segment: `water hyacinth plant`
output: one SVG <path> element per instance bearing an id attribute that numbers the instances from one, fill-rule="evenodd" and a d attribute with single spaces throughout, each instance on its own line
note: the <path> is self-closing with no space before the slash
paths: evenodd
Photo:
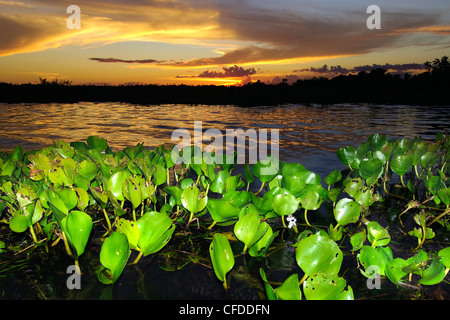
<path id="1" fill-rule="evenodd" d="M 449 183 L 450 137 L 439 133 L 434 141 L 424 141 L 419 138 L 393 140 L 375 133 L 359 146 L 347 146 L 337 150 L 337 158 L 344 164 L 345 170 L 332 169 L 324 179 L 299 163 L 286 163 L 272 157 L 261 159 L 254 165 L 237 166 L 235 154 L 228 157 L 231 162 L 215 164 L 215 154 L 208 154 L 200 161 L 173 161 L 172 148 L 165 145 L 150 149 L 140 144 L 117 151 L 112 150 L 105 139 L 93 136 L 82 142 L 55 141 L 54 145 L 42 149 L 26 151 L 21 147 L 0 154 L 0 216 L 1 222 L 0 255 L 5 255 L 13 247 L 9 235 L 22 236 L 28 244 L 23 250 L 31 254 L 51 253 L 60 248 L 72 257 L 81 270 L 89 264 L 86 252 L 97 243 L 101 243 L 96 275 L 103 285 L 115 285 L 130 264 L 138 265 L 148 257 L 159 256 L 167 263 L 174 256 L 173 266 L 164 270 L 176 271 L 193 262 L 214 270 L 215 281 L 228 291 L 234 284 L 229 279 L 239 279 L 263 290 L 265 299 L 352 299 L 360 294 L 360 287 L 354 285 L 374 276 L 373 270 L 397 287 L 407 286 L 420 289 L 443 284 L 450 268 L 450 250 L 434 240 L 447 234 L 449 229 L 450 198 Z M 237 264 L 258 265 L 256 272 L 242 276 Z M 272 265 L 289 271 L 281 281 L 275 281 Z M 343 270 L 344 261 L 358 271 L 353 277 L 346 277 L 349 269 Z M 402 256 L 390 246 L 401 243 L 406 238 Z M 264 169 L 270 166 L 270 161 L 276 161 L 275 171 L 268 174 Z"/>

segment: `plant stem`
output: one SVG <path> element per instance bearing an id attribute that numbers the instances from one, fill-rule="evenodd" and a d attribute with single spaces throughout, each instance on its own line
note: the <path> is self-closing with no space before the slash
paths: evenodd
<path id="1" fill-rule="evenodd" d="M 142 256 L 143 254 L 143 252 L 141 251 L 134 261 L 130 264 L 132 265 L 137 264 Z"/>
<path id="2" fill-rule="evenodd" d="M 302 285 L 304 281 L 308 278 L 308 275 L 307 274 L 303 274 L 305 275 L 300 280 L 298 284 L 300 287 Z"/>
<path id="3" fill-rule="evenodd" d="M 103 211 L 108 227 L 108 231 L 111 232 L 112 228 L 111 223 L 109 219 L 106 211 L 104 207 L 103 209 Z"/>
<path id="4" fill-rule="evenodd" d="M 403 179 L 403 175 L 400 176 L 400 177 L 402 185 L 404 188 L 407 188 L 405 184 Z"/>
<path id="5" fill-rule="evenodd" d="M 285 223 L 284 215 L 281 216 L 283 227 L 286 228 L 287 228 L 287 227 Z"/>
<path id="6" fill-rule="evenodd" d="M 80 275 L 82 275 L 82 274 L 79 264 L 79 262 L 76 258 L 75 261 L 75 268 L 76 272 Z"/>
<path id="7" fill-rule="evenodd" d="M 260 188 L 255 194 L 256 195 L 257 195 L 261 192 L 265 185 L 265 182 L 263 182 Z"/>
<path id="8" fill-rule="evenodd" d="M 412 250 L 414 252 L 418 250 L 420 248 L 421 248 L 424 243 L 426 239 L 426 228 L 424 225 L 422 228 L 423 235 L 422 240 L 421 240 L 416 248 Z"/>
<path id="9" fill-rule="evenodd" d="M 67 254 L 71 257 L 73 257 L 73 255 L 70 249 L 70 247 L 64 231 L 62 231 L 62 234 L 63 240 Z"/>
<path id="10" fill-rule="evenodd" d="M 304 215 L 306 224 L 311 227 L 313 226 L 309 223 L 307 216 L 307 211 L 309 210 L 305 209 Z"/>
<path id="11" fill-rule="evenodd" d="M 441 214 L 438 217 L 434 218 L 431 222 L 426 225 L 429 226 L 440 219 L 441 218 L 450 213 L 450 206 L 447 206 L 446 210 Z"/>
<path id="12" fill-rule="evenodd" d="M 212 229 L 214 227 L 217 222 L 215 221 L 206 229 Z"/>
<path id="13" fill-rule="evenodd" d="M 34 228 L 32 224 L 30 227 L 29 225 L 30 232 L 33 239 L 33 242 L 36 243 L 38 242 L 36 235 L 34 231 Z"/>

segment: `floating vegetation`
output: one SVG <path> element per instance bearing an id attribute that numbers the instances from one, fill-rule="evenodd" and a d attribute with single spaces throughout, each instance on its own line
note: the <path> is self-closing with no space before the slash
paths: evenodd
<path id="1" fill-rule="evenodd" d="M 389 281 L 395 289 L 414 288 L 413 298 L 420 298 L 427 287 L 446 283 L 445 278 L 450 268 L 450 246 L 445 246 L 449 228 L 450 198 L 449 178 L 450 138 L 440 133 L 434 141 L 424 141 L 419 138 L 392 140 L 374 133 L 363 145 L 340 148 L 336 155 L 348 169 L 332 170 L 324 179 L 299 163 L 287 163 L 271 157 L 252 165 L 239 166 L 235 163 L 217 164 L 205 156 L 202 161 L 174 161 L 171 148 L 163 145 L 151 150 L 141 144 L 115 152 L 110 149 L 106 140 L 95 136 L 90 137 L 84 142 L 56 141 L 51 147 L 26 152 L 19 145 L 12 153 L 0 153 L 0 258 L 0 278 L 25 269 L 32 263 L 27 258 L 42 255 L 50 256 L 61 247 L 81 272 L 94 266 L 97 280 L 104 285 L 114 285 L 130 265 L 158 256 L 162 270 L 175 273 L 192 263 L 212 269 L 215 275 L 211 280 L 222 284 L 225 292 L 234 285 L 230 278 L 244 282 L 263 299 L 345 299 L 364 298 L 370 285 L 378 287 L 377 280 Z M 81 260 L 91 246 L 98 247 L 97 258 Z M 238 259 L 252 260 L 253 270 L 236 265 Z M 262 168 L 273 164 L 277 170 L 268 174 Z M 275 275 L 277 269 L 285 272 L 282 281 Z"/>

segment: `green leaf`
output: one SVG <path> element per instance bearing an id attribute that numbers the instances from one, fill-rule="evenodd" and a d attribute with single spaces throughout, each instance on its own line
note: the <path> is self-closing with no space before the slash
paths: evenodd
<path id="1" fill-rule="evenodd" d="M 445 266 L 448 270 L 450 267 L 450 247 L 445 247 L 447 248 L 441 249 L 438 253 L 438 255 L 441 259 L 441 261 Z"/>
<path id="2" fill-rule="evenodd" d="M 86 210 L 85 209 L 89 204 L 89 194 L 84 189 L 80 188 L 75 188 L 78 198 L 77 203 L 78 208 L 82 211 Z"/>
<path id="3" fill-rule="evenodd" d="M 195 187 L 189 187 L 183 190 L 181 197 L 181 201 L 184 207 L 190 212 L 194 214 L 195 213 L 202 211 L 206 206 L 208 200 L 208 196 L 201 196 L 198 188 L 194 186 Z"/>
<path id="4" fill-rule="evenodd" d="M 370 222 L 367 226 L 367 231 L 368 239 L 374 247 L 377 246 L 385 246 L 389 243 L 391 238 L 388 232 L 387 228 L 383 228 L 378 222 L 374 221 Z"/>
<path id="5" fill-rule="evenodd" d="M 345 279 L 335 274 L 325 274 L 321 272 L 311 276 L 303 282 L 303 289 L 306 300 L 354 300 L 352 288 L 349 286 L 347 291 L 343 291 L 347 285 Z"/>
<path id="6" fill-rule="evenodd" d="M 370 180 L 369 186 L 374 184 L 382 174 L 383 172 L 383 164 L 381 160 L 377 158 L 373 158 L 375 159 L 365 159 L 360 162 L 359 171 L 360 176 L 364 179 L 369 180 Z"/>
<path id="7" fill-rule="evenodd" d="M 445 277 L 447 275 L 448 269 L 446 269 L 445 265 L 441 262 L 439 258 L 437 258 L 432 260 L 431 264 L 423 271 L 422 278 L 418 282 L 424 285 L 434 285 L 440 283 Z"/>
<path id="8" fill-rule="evenodd" d="M 328 185 L 332 185 L 336 183 L 342 179 L 342 175 L 341 171 L 338 170 L 334 170 L 324 179 L 326 184 Z"/>
<path id="9" fill-rule="evenodd" d="M 226 185 L 227 179 L 231 176 L 229 172 L 224 170 L 221 170 L 216 174 L 215 179 L 211 184 L 210 189 L 213 192 L 222 194 L 226 193 Z"/>
<path id="10" fill-rule="evenodd" d="M 140 186 L 140 176 L 133 176 L 135 177 L 127 178 L 125 181 L 122 186 L 122 191 L 126 198 L 131 201 L 133 208 L 136 208 L 141 204 L 142 200 L 142 194 Z"/>
<path id="11" fill-rule="evenodd" d="M 380 247 L 374 248 L 370 246 L 363 246 L 360 251 L 360 252 L 357 256 L 358 261 L 363 265 L 366 271 L 361 270 L 361 272 L 364 276 L 368 277 L 372 276 L 367 271 L 369 267 L 373 266 L 377 266 L 381 276 L 385 276 L 385 269 L 387 264 L 392 258 L 392 252 L 389 247 Z"/>
<path id="12" fill-rule="evenodd" d="M 293 175 L 291 176 L 283 176 L 282 179 L 282 183 L 283 187 L 287 189 L 294 197 L 299 197 L 306 187 L 306 182 L 301 177 Z"/>
<path id="13" fill-rule="evenodd" d="M 257 213 L 253 213 L 242 216 L 236 223 L 234 228 L 234 232 L 237 238 L 245 244 L 244 251 L 251 246 L 261 239 L 263 235 L 267 232 L 268 227 L 267 223 L 261 224 L 259 217 Z"/>
<path id="14" fill-rule="evenodd" d="M 337 156 L 340 161 L 345 165 L 350 166 L 350 165 L 357 157 L 357 152 L 355 148 L 351 146 L 345 146 L 347 147 L 339 148 L 337 151 Z"/>
<path id="15" fill-rule="evenodd" d="M 162 249 L 169 241 L 175 229 L 175 226 L 170 218 L 166 214 L 155 211 L 149 211 L 136 221 L 140 231 L 138 245 L 145 257 L 150 254 L 155 253 Z"/>
<path id="16" fill-rule="evenodd" d="M 273 210 L 280 216 L 293 214 L 297 211 L 298 207 L 299 206 L 298 201 L 293 195 L 289 194 L 285 193 L 287 194 L 278 194 L 274 197 L 272 202 Z"/>
<path id="17" fill-rule="evenodd" d="M 369 136 L 368 141 L 370 145 L 371 149 L 371 151 L 378 151 L 382 149 L 387 143 L 387 139 L 385 135 L 375 134 L 373 134 Z"/>
<path id="18" fill-rule="evenodd" d="M 268 156 L 265 160 L 261 160 L 254 164 L 252 168 L 253 173 L 262 183 L 269 182 L 276 176 L 277 176 L 279 169 L 279 160 L 272 156 Z"/>
<path id="19" fill-rule="evenodd" d="M 117 223 L 117 231 L 126 235 L 129 243 L 130 249 L 137 249 L 140 235 L 140 231 L 139 227 L 136 222 L 127 220 L 123 218 L 120 218 Z"/>
<path id="20" fill-rule="evenodd" d="M 262 238 L 257 241 L 256 243 L 249 248 L 249 252 L 250 256 L 255 257 L 257 257 L 264 256 L 271 245 L 276 236 L 278 235 L 279 231 L 273 232 L 272 228 L 266 222 L 262 222 L 263 227 L 261 228 L 267 229 Z"/>
<path id="21" fill-rule="evenodd" d="M 408 264 L 406 260 L 400 258 L 396 258 L 389 261 L 386 266 L 385 271 L 386 276 L 388 277 L 391 282 L 397 285 L 400 280 L 409 273 L 403 271 L 403 268 L 407 266 Z"/>
<path id="22" fill-rule="evenodd" d="M 61 221 L 61 228 L 65 233 L 69 242 L 75 249 L 76 257 L 81 256 L 84 252 L 87 243 L 93 226 L 92 219 L 89 215 L 81 211 L 74 210 L 69 213 L 69 215 Z"/>
<path id="23" fill-rule="evenodd" d="M 250 193 L 251 200 L 254 205 L 258 211 L 262 214 L 264 214 L 268 212 L 273 210 L 273 198 L 267 197 L 257 197 L 259 196 L 252 194 L 254 193 Z"/>
<path id="24" fill-rule="evenodd" d="M 346 226 L 347 224 L 356 222 L 359 218 L 361 210 L 361 205 L 356 202 L 348 198 L 342 198 L 336 205 L 334 209 L 334 215 L 337 222 L 342 226 Z"/>
<path id="25" fill-rule="evenodd" d="M 307 171 L 307 169 L 302 165 L 298 163 L 287 163 L 283 165 L 282 170 L 282 176 L 300 176 L 301 174 L 302 173 Z"/>
<path id="26" fill-rule="evenodd" d="M 230 245 L 229 240 L 223 235 L 219 233 L 216 233 L 211 244 L 209 248 L 210 257 L 212 262 L 213 268 L 217 278 L 224 283 L 224 288 L 228 290 L 226 279 L 226 275 L 233 267 L 235 262 L 233 252 Z"/>
<path id="27" fill-rule="evenodd" d="M 107 269 L 106 276 L 104 270 L 102 270 L 97 274 L 99 279 L 102 283 L 107 284 L 115 283 L 120 276 L 127 263 L 131 252 L 129 248 L 128 240 L 126 235 L 119 232 L 114 232 L 103 242 L 100 253 L 100 261 L 103 267 Z"/>
<path id="28" fill-rule="evenodd" d="M 390 166 L 391 170 L 397 174 L 401 176 L 410 171 L 412 167 L 413 163 L 413 158 L 411 154 L 406 154 L 408 155 L 398 155 L 391 161 Z"/>
<path id="29" fill-rule="evenodd" d="M 366 233 L 365 228 L 364 230 L 355 234 L 350 237 L 350 241 L 352 246 L 352 250 L 350 251 L 355 251 L 359 250 L 363 246 L 364 242 L 366 239 Z"/>
<path id="30" fill-rule="evenodd" d="M 76 193 L 74 189 L 69 188 L 65 188 L 61 190 L 56 190 L 56 192 L 61 200 L 63 201 L 65 206 L 69 211 L 76 207 L 78 202 L 78 198 Z"/>
<path id="31" fill-rule="evenodd" d="M 107 180 L 106 185 L 106 189 L 110 191 L 112 193 L 116 200 L 121 201 L 125 200 L 123 193 L 123 184 L 130 176 L 130 174 L 128 170 L 122 170 L 117 172 L 116 172 Z"/>
<path id="32" fill-rule="evenodd" d="M 450 204 L 450 188 L 441 188 L 437 193 L 438 196 L 443 203 L 447 206 L 449 206 Z"/>
<path id="33" fill-rule="evenodd" d="M 11 230 L 17 233 L 21 233 L 27 230 L 27 229 L 31 224 L 31 220 L 23 215 L 24 214 L 17 213 L 13 215 L 13 216 L 9 222 L 9 226 Z"/>
<path id="34" fill-rule="evenodd" d="M 299 241 L 297 245 L 296 258 L 297 263 L 302 270 L 309 276 L 319 272 L 322 272 L 326 274 L 337 274 L 339 271 L 342 263 L 343 257 L 342 251 L 339 248 L 335 241 L 325 236 L 319 234 L 315 234 Z"/>
<path id="35" fill-rule="evenodd" d="M 107 140 L 102 138 L 100 138 L 97 136 L 89 136 L 87 139 L 87 144 L 90 149 L 95 149 L 99 151 L 103 151 L 107 149 L 108 147 Z"/>
<path id="36" fill-rule="evenodd" d="M 247 182 L 248 183 L 252 183 L 255 179 L 255 178 L 252 173 L 252 172 L 248 163 L 247 163 L 245 164 L 244 165 L 244 178 Z"/>
<path id="37" fill-rule="evenodd" d="M 226 221 L 238 219 L 240 211 L 240 209 L 232 205 L 229 201 L 222 199 L 218 199 L 210 198 L 207 203 L 207 208 L 213 220 L 217 223 L 225 222 Z"/>

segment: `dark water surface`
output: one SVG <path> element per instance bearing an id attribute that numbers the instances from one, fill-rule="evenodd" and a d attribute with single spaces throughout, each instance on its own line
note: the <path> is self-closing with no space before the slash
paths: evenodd
<path id="1" fill-rule="evenodd" d="M 117 103 L 97 103 L 83 102 L 74 104 L 0 104 L 0 151 L 11 150 L 18 145 L 24 146 L 27 150 L 40 148 L 50 145 L 59 138 L 68 141 L 84 141 L 89 135 L 97 135 L 107 139 L 111 149 L 117 150 L 143 142 L 145 146 L 153 147 L 164 143 L 175 144 L 170 138 L 175 129 L 186 129 L 193 133 L 194 121 L 202 121 L 202 130 L 217 129 L 224 133 L 229 129 L 256 129 L 279 130 L 280 159 L 287 162 L 299 162 L 323 178 L 334 169 L 343 169 L 334 152 L 339 148 L 348 145 L 357 146 L 373 133 L 385 134 L 389 138 L 412 138 L 418 135 L 425 139 L 433 139 L 436 134 L 450 128 L 450 109 L 443 107 L 434 107 L 344 104 L 334 105 L 286 105 L 275 107 L 263 107 L 243 108 L 235 106 L 175 105 L 137 105 Z M 177 272 L 170 271 L 187 261 L 188 254 L 180 252 L 170 257 L 157 255 L 143 258 L 137 266 L 128 266 L 114 287 L 101 285 L 95 277 L 95 267 L 99 265 L 98 259 L 100 244 L 92 246 L 81 258 L 80 262 L 84 271 L 81 290 L 67 290 L 67 267 L 73 263 L 63 250 L 51 250 L 51 258 L 44 257 L 25 259 L 23 255 L 15 256 L 14 269 L 0 275 L 0 299 L 36 299 L 40 298 L 75 299 L 258 299 L 264 298 L 264 290 L 258 273 L 259 267 L 275 269 L 270 275 L 271 279 L 279 278 L 280 283 L 297 268 L 293 255 L 293 248 L 283 243 L 284 235 L 280 234 L 279 250 L 263 261 L 251 259 L 247 256 L 237 258 L 231 281 L 231 289 L 226 293 L 215 277 L 212 269 L 200 263 L 191 263 Z M 379 293 L 362 293 L 354 288 L 355 298 L 368 294 L 373 296 Z M 193 252 L 199 248 L 187 246 L 185 252 Z M 204 248 L 200 249 L 207 253 L 209 244 L 207 240 Z M 0 261 L 12 258 L 0 255 Z M 248 272 L 252 273 L 252 279 L 247 276 Z M 346 279 L 352 277 L 349 271 Z M 133 252 L 130 261 L 134 260 Z"/>
<path id="2" fill-rule="evenodd" d="M 13 150 L 15 146 L 21 145 L 28 149 L 39 148 L 50 145 L 57 139 L 63 139 L 67 141 L 84 141 L 89 135 L 97 135 L 107 139 L 112 149 L 117 150 L 143 142 L 145 146 L 155 146 L 165 143 L 177 144 L 170 139 L 175 129 L 186 129 L 194 136 L 194 121 L 202 121 L 202 130 L 216 129 L 225 134 L 227 129 L 256 129 L 279 130 L 280 138 L 280 158 L 287 162 L 299 162 L 305 165 L 308 169 L 320 174 L 327 174 L 330 166 L 339 165 L 334 152 L 339 148 L 348 145 L 357 145 L 373 133 L 381 133 L 393 138 L 403 137 L 412 138 L 418 135 L 424 138 L 434 138 L 435 133 L 450 128 L 450 110 L 446 107 L 435 107 L 343 104 L 322 106 L 286 105 L 274 107 L 263 107 L 243 108 L 234 106 L 182 105 L 137 105 L 122 103 L 100 103 L 82 102 L 73 104 L 0 104 L 0 150 Z"/>

